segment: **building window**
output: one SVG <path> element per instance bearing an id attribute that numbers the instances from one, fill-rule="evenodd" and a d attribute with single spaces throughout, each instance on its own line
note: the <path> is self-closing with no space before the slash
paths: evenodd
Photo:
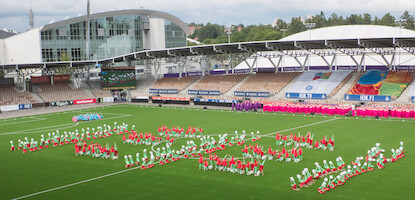
<path id="1" fill-rule="evenodd" d="M 78 61 L 81 60 L 81 49 L 79 48 L 72 48 L 71 51 L 72 60 L 74 61 Z"/>
<path id="2" fill-rule="evenodd" d="M 50 62 L 54 61 L 53 58 L 53 50 L 51 49 L 42 49 L 42 57 L 44 62 Z"/>

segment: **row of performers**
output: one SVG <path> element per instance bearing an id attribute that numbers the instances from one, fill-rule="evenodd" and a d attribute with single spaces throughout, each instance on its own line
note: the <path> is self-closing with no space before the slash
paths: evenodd
<path id="1" fill-rule="evenodd" d="M 88 144 L 84 141 L 79 141 L 81 142 L 75 143 L 75 155 L 78 156 L 82 155 L 87 156 L 94 157 L 92 158 L 110 159 L 114 160 L 119 158 L 118 153 L 118 149 L 116 143 L 110 147 L 107 143 L 105 147 L 100 144 L 91 142 L 92 143 Z"/>
<path id="2" fill-rule="evenodd" d="M 263 105 L 263 111 L 266 112 L 272 112 L 293 113 L 309 114 L 312 113 L 318 114 L 335 115 L 344 115 L 348 114 L 349 111 L 352 110 L 352 107 L 347 105 L 333 105 L 313 104 L 291 103 L 275 103 L 277 104 L 273 104 Z"/>
<path id="3" fill-rule="evenodd" d="M 262 161 L 252 158 L 251 157 L 251 161 L 245 161 L 245 159 L 242 160 L 244 161 L 239 160 L 235 160 L 233 156 L 229 156 L 231 158 L 227 158 L 228 154 L 223 158 L 218 157 L 215 152 L 215 155 L 209 154 L 209 159 L 204 159 L 201 155 L 199 158 L 199 170 L 203 169 L 204 171 L 211 170 L 216 170 L 224 172 L 229 172 L 238 174 L 253 175 L 255 176 L 264 175 L 264 166 L 266 159 L 262 160 Z"/>
<path id="4" fill-rule="evenodd" d="M 371 107 L 361 106 L 363 107 L 359 107 L 354 110 L 353 111 L 353 116 L 357 116 L 368 117 L 366 116 L 373 117 L 377 117 L 375 116 L 382 117 L 386 117 L 407 118 L 407 119 L 411 118 L 415 118 L 415 110 L 412 108 L 391 108 L 393 109 L 378 107 Z"/>
<path id="5" fill-rule="evenodd" d="M 298 135 L 292 133 L 289 135 L 280 135 L 278 132 L 275 137 L 276 141 L 276 145 L 279 146 L 287 146 L 294 145 L 294 147 L 301 146 L 301 147 L 305 147 L 310 149 L 312 148 L 317 149 L 321 149 L 325 150 L 328 149 L 331 151 L 335 150 L 334 149 L 334 135 L 327 140 L 325 135 L 322 140 L 313 140 L 314 136 L 314 134 L 308 133 L 304 136 L 305 135 L 301 136 L 299 132 Z"/>
<path id="6" fill-rule="evenodd" d="M 167 126 L 163 125 L 158 128 L 158 132 L 159 136 L 164 136 L 165 138 L 168 134 L 171 137 L 193 137 L 193 138 L 197 135 L 203 136 L 204 131 L 203 130 L 203 129 L 199 127 L 195 127 L 189 126 L 188 127 L 185 133 L 184 128 L 182 128 L 178 126 L 173 126 L 170 130 Z"/>
<path id="7" fill-rule="evenodd" d="M 118 127 L 116 122 L 114 122 L 114 129 L 111 129 L 111 126 L 105 124 L 97 127 L 96 132 L 94 128 L 90 129 L 88 126 L 86 130 L 83 127 L 79 133 L 77 128 L 74 132 L 65 132 L 61 135 L 58 129 L 56 132 L 49 133 L 47 138 L 42 134 L 39 141 L 33 139 L 32 137 L 30 142 L 26 136 L 24 140 L 18 139 L 18 145 L 17 150 L 21 150 L 23 154 L 24 153 L 36 151 L 40 149 L 48 148 L 50 144 L 55 147 L 62 146 L 66 144 L 75 143 L 84 140 L 92 140 L 100 138 L 104 138 L 112 136 L 114 134 L 121 134 L 128 131 L 128 125 L 124 123 Z M 16 149 L 12 140 L 10 142 L 11 147 L 10 148 L 11 151 L 15 151 Z M 134 124 L 133 127 L 134 130 Z M 92 130 L 92 132 L 89 131 Z"/>

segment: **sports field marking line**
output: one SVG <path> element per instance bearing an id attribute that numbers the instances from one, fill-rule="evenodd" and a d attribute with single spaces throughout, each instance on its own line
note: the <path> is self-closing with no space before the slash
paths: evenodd
<path id="1" fill-rule="evenodd" d="M 17 200 L 22 199 L 29 197 L 34 196 L 45 193 L 61 189 L 88 182 L 111 176 L 126 172 L 140 168 L 142 167 L 139 167 L 141 166 L 127 169 L 112 173 L 89 179 L 74 183 L 58 187 L 42 191 L 27 195 L 15 198 L 11 199 L 13 200 Z"/>
<path id="2" fill-rule="evenodd" d="M 30 129 L 19 131 L 10 132 L 6 133 L 0 133 L 0 135 L 20 134 L 32 133 L 43 132 L 50 130 L 61 129 L 65 129 L 69 128 L 74 127 L 82 123 L 95 122 L 93 121 L 82 121 L 80 122 L 75 123 L 77 124 L 70 123 L 58 125 L 53 126 L 43 127 L 38 128 Z M 106 118 L 97 121 L 100 121 L 112 119 L 116 118 L 127 117 L 132 116 L 129 114 L 124 114 L 121 116 L 117 116 Z M 62 127 L 60 126 L 65 126 L 67 125 L 71 125 L 66 127 Z"/>
<path id="3" fill-rule="evenodd" d="M 49 130 L 52 130 L 52 126 L 53 128 L 53 130 L 59 129 L 64 129 L 74 127 L 80 124 L 78 123 L 74 123 L 76 124 L 71 123 L 71 126 L 63 127 L 60 126 L 65 126 L 70 124 L 66 124 L 51 126 L 38 128 L 30 129 L 19 131 L 10 132 L 6 133 L 0 133 L 0 135 L 20 134 L 24 134 L 29 132 L 32 133 L 41 132 Z M 46 128 L 50 128 L 51 129 L 46 129 Z"/>
<path id="4" fill-rule="evenodd" d="M 21 120 L 25 120 L 27 121 L 22 121 L 11 123 L 0 123 L 0 126 L 7 125 L 17 124 L 29 122 L 39 121 L 46 120 L 46 118 L 34 118 L 29 120 L 23 119 Z"/>

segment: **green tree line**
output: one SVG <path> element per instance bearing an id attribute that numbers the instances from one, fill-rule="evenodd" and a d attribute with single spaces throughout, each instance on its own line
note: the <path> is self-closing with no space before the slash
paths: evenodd
<path id="1" fill-rule="evenodd" d="M 324 12 L 314 15 L 312 18 L 305 20 L 305 23 L 315 23 L 315 28 L 342 25 L 373 24 L 371 25 L 400 26 L 407 29 L 415 30 L 415 22 L 414 15 L 412 15 L 406 10 L 399 18 L 397 18 L 389 13 L 387 13 L 381 18 L 374 16 L 374 17 L 367 13 L 362 14 L 352 14 L 346 17 L 338 16 L 335 12 L 328 17 L 325 16 Z M 259 41 L 266 40 L 277 40 L 283 38 L 281 37 L 297 33 L 306 30 L 306 27 L 300 17 L 293 17 L 290 22 L 279 19 L 274 28 L 270 25 L 251 25 L 245 26 L 242 24 L 231 26 L 231 34 L 230 41 L 233 42 Z M 226 27 L 222 25 L 209 23 L 203 24 L 190 23 L 189 26 L 200 26 L 200 28 L 196 29 L 194 33 L 188 36 L 190 38 L 196 38 L 201 42 L 205 44 L 228 43 L 228 36 L 225 30 Z M 241 27 L 241 31 L 238 31 L 238 27 Z"/>

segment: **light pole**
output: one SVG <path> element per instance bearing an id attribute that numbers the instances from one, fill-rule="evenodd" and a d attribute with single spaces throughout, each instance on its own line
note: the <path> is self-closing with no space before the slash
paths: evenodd
<path id="1" fill-rule="evenodd" d="M 401 36 L 401 31 L 403 26 L 401 25 L 406 24 L 406 20 L 396 20 L 395 23 L 397 23 L 399 26 L 399 36 Z"/>
<path id="2" fill-rule="evenodd" d="M 289 30 L 287 29 L 280 29 L 281 32 L 283 32 L 283 39 L 285 36 L 285 32 Z"/>
<path id="3" fill-rule="evenodd" d="M 228 37 L 228 43 L 230 43 L 230 39 L 232 38 L 230 38 L 232 31 L 232 27 L 234 26 L 228 26 L 230 27 L 225 27 L 225 32 L 227 33 Z"/>
<path id="4" fill-rule="evenodd" d="M 315 23 L 305 23 L 306 28 L 309 30 L 309 38 L 311 41 L 311 29 L 315 27 Z"/>

